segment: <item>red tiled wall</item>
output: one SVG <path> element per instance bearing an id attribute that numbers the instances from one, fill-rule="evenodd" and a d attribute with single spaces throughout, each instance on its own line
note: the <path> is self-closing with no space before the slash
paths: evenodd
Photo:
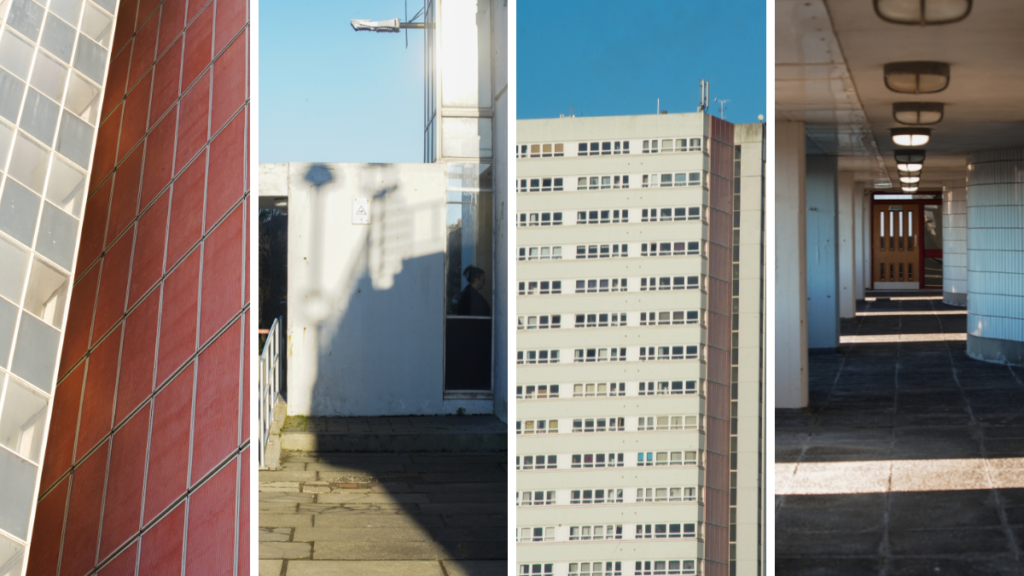
<path id="1" fill-rule="evenodd" d="M 179 574 L 183 561 L 188 575 L 226 576 L 248 572 L 248 374 L 244 351 L 248 345 L 247 225 L 250 207 L 248 184 L 248 0 L 124 0 L 120 5 L 60 369 L 28 569 L 31 576 L 113 576 Z"/>

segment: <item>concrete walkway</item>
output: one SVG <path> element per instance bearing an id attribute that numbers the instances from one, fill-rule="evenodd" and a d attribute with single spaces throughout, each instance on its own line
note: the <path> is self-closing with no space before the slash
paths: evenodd
<path id="1" fill-rule="evenodd" d="M 505 452 L 318 453 L 282 451 L 279 470 L 259 472 L 260 576 L 375 576 L 495 576 L 507 573 L 507 464 Z M 379 426 L 375 433 L 405 437 L 405 430 L 444 429 L 446 420 L 409 418 L 409 425 L 385 430 Z M 315 426 L 340 434 L 342 424 L 317 419 Z M 299 426 L 290 419 L 281 435 Z M 465 427 L 472 417 L 456 418 Z"/>
<path id="2" fill-rule="evenodd" d="M 1024 546 L 1024 370 L 974 361 L 965 355 L 965 309 L 946 306 L 939 300 L 892 300 L 861 303 L 857 318 L 842 322 L 843 341 L 838 354 L 811 356 L 810 410 L 776 410 L 776 572 L 789 575 L 1024 574 L 1021 551 Z"/>

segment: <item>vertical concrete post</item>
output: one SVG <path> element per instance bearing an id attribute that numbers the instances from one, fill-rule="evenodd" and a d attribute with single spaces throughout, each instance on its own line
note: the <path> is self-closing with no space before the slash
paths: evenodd
<path id="1" fill-rule="evenodd" d="M 853 191 L 854 237 L 855 301 L 865 299 L 865 282 L 866 270 L 865 257 L 866 239 L 865 222 L 866 218 L 864 209 L 865 197 L 863 183 L 856 182 Z"/>
<path id="2" fill-rule="evenodd" d="M 970 265 L 967 271 L 968 314 L 967 354 L 976 359 L 1007 364 L 1024 365 L 1024 149 L 1009 149 L 975 153 L 968 157 L 967 176 L 967 257 Z"/>
<path id="3" fill-rule="evenodd" d="M 808 328 L 808 346 L 811 350 L 832 351 L 839 346 L 839 279 L 838 256 L 838 215 L 837 211 L 838 191 L 838 158 L 833 156 L 808 156 L 806 160 L 806 225 L 807 267 L 806 271 Z"/>
<path id="4" fill-rule="evenodd" d="M 806 164 L 805 128 L 803 123 L 777 122 L 775 138 L 776 241 L 775 248 L 775 383 L 777 408 L 799 408 L 808 406 L 807 290 L 806 192 L 805 188 Z"/>
<path id="5" fill-rule="evenodd" d="M 838 254 L 839 289 L 838 293 L 840 318 L 854 318 L 856 305 L 855 272 L 855 247 L 856 237 L 854 225 L 854 176 L 852 172 L 840 172 L 838 178 L 838 240 L 837 244 Z"/>
<path id="6" fill-rule="evenodd" d="M 966 179 L 945 182 L 943 197 L 944 204 L 942 216 L 943 236 L 943 300 L 946 304 L 964 307 L 967 306 L 967 196 Z"/>

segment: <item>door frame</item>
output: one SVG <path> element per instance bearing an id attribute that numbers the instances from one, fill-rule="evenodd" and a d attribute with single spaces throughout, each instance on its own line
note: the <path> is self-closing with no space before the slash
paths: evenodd
<path id="1" fill-rule="evenodd" d="M 918 289 L 924 290 L 924 269 L 925 251 L 923 243 L 923 236 L 919 235 L 923 232 L 923 214 L 924 206 L 943 202 L 943 197 L 941 191 L 926 191 L 914 194 L 914 196 L 921 196 L 932 194 L 935 198 L 917 198 L 905 200 L 899 199 L 876 199 L 877 195 L 897 194 L 893 191 L 873 190 L 871 194 L 870 212 L 871 228 L 871 244 L 872 248 L 867 255 L 870 262 L 869 268 L 872 272 L 869 279 L 870 289 L 874 289 L 874 239 L 878 237 L 879 232 L 878 228 L 879 224 L 874 217 L 874 211 L 875 205 L 889 205 L 897 203 L 906 206 L 912 206 L 915 215 L 914 230 L 921 242 L 920 246 L 918 268 L 919 272 Z"/>

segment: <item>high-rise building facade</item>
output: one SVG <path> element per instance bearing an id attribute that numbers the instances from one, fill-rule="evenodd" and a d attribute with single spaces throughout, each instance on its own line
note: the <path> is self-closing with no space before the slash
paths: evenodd
<path id="1" fill-rule="evenodd" d="M 748 282 L 754 295 L 747 323 L 736 308 L 748 293 L 739 279 L 755 268 L 740 261 L 748 219 L 757 246 L 749 246 L 750 257 L 760 262 L 761 221 L 749 218 L 760 211 L 761 179 L 749 214 L 737 212 L 748 148 L 753 169 L 761 170 L 761 138 L 735 146 L 735 125 L 702 113 L 615 117 L 527 120 L 517 122 L 516 224 L 517 228 L 517 566 L 520 575 L 567 576 L 682 574 L 758 574 L 759 562 L 748 570 L 732 559 L 760 556 L 760 545 L 747 541 L 745 498 L 740 496 L 737 464 L 750 464 L 741 451 L 760 442 L 759 418 L 741 423 L 739 409 L 759 415 L 760 352 L 748 357 L 742 348 L 760 344 L 760 281 Z M 755 374 L 745 381 L 749 391 L 740 390 L 740 375 Z M 761 485 L 756 458 L 753 482 Z M 754 398 L 740 407 L 738 398 Z M 736 552 L 751 545 L 753 553 Z"/>

